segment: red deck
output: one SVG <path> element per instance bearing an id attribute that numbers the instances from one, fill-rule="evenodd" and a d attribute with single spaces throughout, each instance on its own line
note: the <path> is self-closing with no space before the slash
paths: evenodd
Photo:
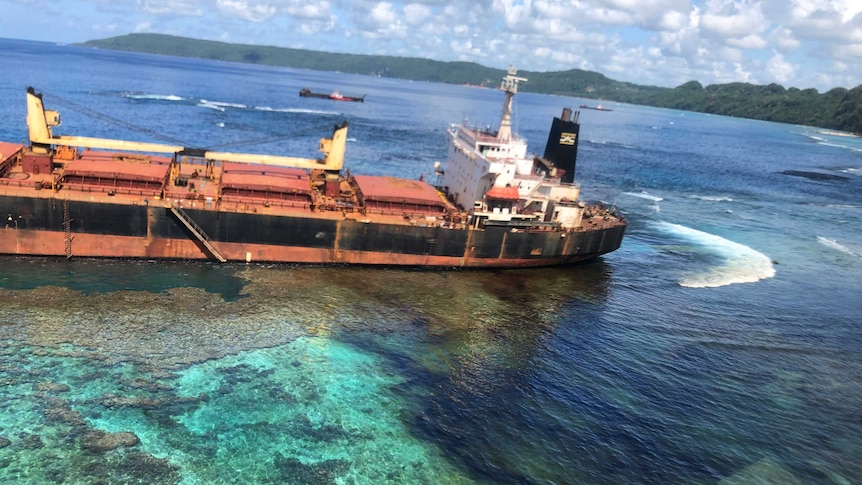
<path id="1" fill-rule="evenodd" d="M 0 142 L 0 163 L 4 162 L 24 148 L 24 145 L 5 142 Z"/>
<path id="2" fill-rule="evenodd" d="M 435 188 L 425 182 L 386 176 L 378 176 L 356 175 L 354 179 L 366 207 L 385 212 L 401 211 L 437 214 L 446 212 L 446 205 L 438 194 Z"/>
<path id="3" fill-rule="evenodd" d="M 356 175 L 355 180 L 358 187 L 366 201 L 376 201 L 395 202 L 421 205 L 444 206 L 435 188 L 424 182 L 386 176 L 378 176 Z"/>
<path id="4" fill-rule="evenodd" d="M 74 177 L 140 181 L 144 182 L 161 183 L 166 180 L 169 166 L 160 164 L 136 163 L 127 163 L 119 164 L 110 157 L 96 156 L 88 156 L 68 163 L 63 172 L 65 177 Z"/>
<path id="5" fill-rule="evenodd" d="M 221 184 L 222 188 L 242 192 L 248 191 L 263 193 L 307 194 L 311 195 L 311 187 L 306 170 L 301 169 L 278 167 L 259 166 L 235 163 L 224 163 Z"/>

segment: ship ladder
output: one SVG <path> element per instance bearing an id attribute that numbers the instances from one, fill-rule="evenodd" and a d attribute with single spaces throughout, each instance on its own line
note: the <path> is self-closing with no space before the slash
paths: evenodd
<path id="1" fill-rule="evenodd" d="M 209 238 L 206 234 L 188 215 L 182 208 L 171 205 L 168 207 L 171 211 L 185 226 L 203 245 L 212 257 L 223 263 L 227 261 L 223 256 L 221 256 L 211 243 Z"/>
<path id="2" fill-rule="evenodd" d="M 68 198 L 64 199 L 63 216 L 64 237 L 65 249 L 65 254 L 68 260 L 72 257 L 72 245 L 71 224 L 72 220 L 70 216 L 69 202 Z"/>

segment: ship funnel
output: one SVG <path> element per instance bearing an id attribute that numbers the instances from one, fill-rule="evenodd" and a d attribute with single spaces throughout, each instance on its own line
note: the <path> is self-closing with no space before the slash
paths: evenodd
<path id="1" fill-rule="evenodd" d="M 560 181 L 566 183 L 573 183 L 576 163 L 580 126 L 578 122 L 579 112 L 574 112 L 569 108 L 564 108 L 560 117 L 553 120 L 543 158 L 549 161 L 559 170 L 564 171 Z"/>

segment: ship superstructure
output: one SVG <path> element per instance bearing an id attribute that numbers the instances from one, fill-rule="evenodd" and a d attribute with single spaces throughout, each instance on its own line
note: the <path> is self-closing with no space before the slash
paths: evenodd
<path id="1" fill-rule="evenodd" d="M 29 144 L 0 142 L 0 213 L 6 220 L 0 231 L 0 254 L 231 261 L 447 267 L 529 267 L 559 265 L 591 259 L 619 248 L 627 224 L 622 217 L 601 207 L 577 203 L 577 187 L 559 175 L 574 168 L 574 157 L 562 155 L 526 158 L 526 143 L 511 131 L 511 102 L 519 80 L 513 70 L 503 81 L 506 103 L 500 127 L 494 135 L 460 128 L 450 131 L 450 168 L 443 178 L 450 187 L 435 187 L 424 181 L 391 176 L 352 175 L 343 170 L 348 123 L 334 126 L 331 137 L 322 139 L 318 147 L 323 156 L 317 159 L 227 152 L 152 143 L 58 135 L 59 113 L 44 108 L 42 97 L 31 88 L 27 92 Z M 555 139 L 553 153 L 572 136 L 558 133 L 557 124 L 573 124 L 556 118 L 549 139 Z"/>
<path id="2" fill-rule="evenodd" d="M 549 225 L 571 230 L 580 226 L 587 208 L 585 204 L 578 202 L 580 188 L 573 180 L 579 135 L 578 115 L 569 109 L 564 109 L 561 117 L 554 120 L 544 157 L 527 156 L 527 142 L 512 131 L 512 104 L 519 82 L 526 81 L 511 67 L 499 88 L 506 94 L 497 131 L 475 129 L 464 125 L 451 125 L 448 131 L 448 156 L 445 169 L 442 173 L 442 187 L 456 205 L 470 211 L 472 222 L 477 228 L 485 223 L 516 223 L 522 227 Z"/>

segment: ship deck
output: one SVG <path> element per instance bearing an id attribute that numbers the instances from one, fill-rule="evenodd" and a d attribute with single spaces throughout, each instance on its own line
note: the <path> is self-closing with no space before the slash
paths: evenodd
<path id="1" fill-rule="evenodd" d="M 204 160 L 187 161 L 179 165 L 179 171 L 171 178 L 181 183 L 166 183 L 171 166 L 169 158 L 152 155 L 131 155 L 119 153 L 87 150 L 50 173 L 38 173 L 24 170 L 22 164 L 12 165 L 0 181 L 0 195 L 146 206 L 173 206 L 190 209 L 262 214 L 276 216 L 304 216 L 333 220 L 352 219 L 363 222 L 422 226 L 444 224 L 443 209 L 452 207 L 434 188 L 424 182 L 380 176 L 356 176 L 356 185 L 360 193 L 365 190 L 368 206 L 359 212 L 358 204 L 346 203 L 342 197 L 328 197 L 313 189 L 309 174 L 306 170 L 246 164 L 219 163 L 211 165 L 209 174 Z M 0 165 L 23 149 L 22 145 L 0 143 Z M 54 184 L 70 174 L 75 174 L 79 179 L 87 175 L 87 182 Z M 440 214 L 432 214 L 421 210 L 435 205 L 441 208 Z M 224 189 L 229 187 L 242 187 L 228 195 Z M 154 179 L 160 180 L 157 190 L 151 187 Z"/>
<path id="2" fill-rule="evenodd" d="M 186 209 L 334 220 L 352 219 L 360 222 L 412 226 L 433 226 L 460 227 L 467 219 L 466 215 L 457 213 L 444 196 L 426 182 L 386 176 L 356 175 L 349 180 L 352 193 L 328 196 L 313 185 L 324 182 L 315 180 L 303 169 L 232 163 L 209 163 L 195 158 L 173 166 L 169 157 L 84 150 L 70 160 L 54 160 L 55 170 L 39 169 L 39 160 L 15 164 L 18 159 L 39 158 L 28 153 L 23 145 L 0 142 L 0 173 L 6 173 L 0 180 L 0 196 L 11 196 L 120 204 L 136 206 L 175 207 Z M 572 232 L 580 232 L 609 228 L 623 223 L 619 217 L 595 206 Z M 453 214 L 452 220 L 447 220 L 447 214 Z"/>

